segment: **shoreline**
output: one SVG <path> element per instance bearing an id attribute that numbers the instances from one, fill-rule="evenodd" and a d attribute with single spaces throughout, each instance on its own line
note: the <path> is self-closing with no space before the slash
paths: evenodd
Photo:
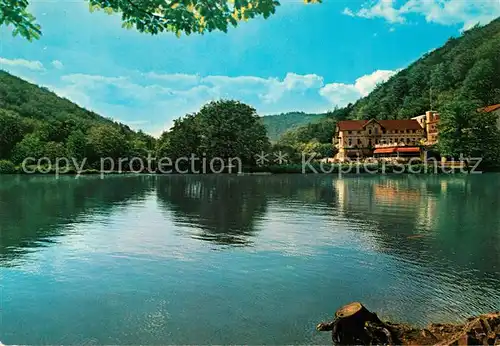
<path id="1" fill-rule="evenodd" d="M 125 170 L 112 170 L 85 169 L 79 172 L 77 169 L 63 167 L 59 169 L 47 167 L 29 167 L 30 172 L 25 172 L 21 167 L 17 166 L 5 171 L 0 170 L 0 175 L 4 174 L 25 175 L 62 175 L 66 176 L 95 175 L 121 175 L 126 174 L 149 175 L 169 175 L 176 174 L 195 175 L 199 174 L 208 175 L 226 174 L 239 176 L 256 175 L 304 174 L 319 174 L 326 175 L 330 174 L 343 175 L 386 175 L 398 174 L 421 175 L 468 174 L 476 174 L 500 172 L 500 167 L 489 166 L 475 167 L 470 167 L 468 172 L 463 166 L 432 165 L 426 164 L 388 164 L 384 165 L 376 164 L 319 164 L 315 163 L 306 165 L 298 164 L 294 164 L 267 166 L 245 166 L 239 171 L 230 170 L 210 171 L 201 172 L 195 168 L 193 169 L 173 170 L 166 172 L 162 172 L 159 170 L 149 170 L 145 169 L 141 171 Z"/>
<path id="2" fill-rule="evenodd" d="M 320 323 L 316 326 L 316 330 L 321 332 L 331 331 L 333 345 L 437 345 L 443 346 L 468 345 L 500 345 L 500 311 L 483 314 L 468 318 L 465 322 L 460 324 L 444 323 L 432 323 L 422 329 L 406 324 L 380 320 L 376 313 L 371 312 L 359 302 L 352 302 L 338 309 L 333 320 Z"/>

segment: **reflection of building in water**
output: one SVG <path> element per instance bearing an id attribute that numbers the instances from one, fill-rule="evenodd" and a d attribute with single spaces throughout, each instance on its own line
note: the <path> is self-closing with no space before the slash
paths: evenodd
<path id="1" fill-rule="evenodd" d="M 421 194 L 419 190 L 414 190 L 402 188 L 399 187 L 398 184 L 393 184 L 395 183 L 390 181 L 384 184 L 378 184 L 374 185 L 374 192 L 375 198 L 378 202 L 391 203 L 398 203 L 407 201 L 414 202 L 419 202 L 421 198 Z"/>
<path id="2" fill-rule="evenodd" d="M 348 194 L 347 187 L 344 179 L 334 179 L 333 182 L 334 188 L 337 192 L 338 204 L 339 209 L 344 210 L 346 206 L 347 202 Z"/>
<path id="3" fill-rule="evenodd" d="M 345 213 L 355 213 L 357 217 L 366 217 L 367 221 L 374 221 L 381 225 L 390 224 L 390 220 L 398 220 L 396 227 L 403 227 L 405 231 L 416 228 L 432 229 L 437 215 L 438 198 L 431 193 L 429 184 L 407 179 L 384 179 L 372 180 L 368 178 L 360 178 L 358 179 L 340 179 L 334 180 L 333 186 L 336 191 L 338 208 Z M 447 182 L 441 183 L 441 189 L 445 191 Z M 401 219 L 405 219 L 406 227 L 400 223 Z"/>
<path id="4" fill-rule="evenodd" d="M 446 180 L 442 180 L 440 186 L 441 184 L 441 192 L 446 193 L 448 186 L 448 182 Z"/>

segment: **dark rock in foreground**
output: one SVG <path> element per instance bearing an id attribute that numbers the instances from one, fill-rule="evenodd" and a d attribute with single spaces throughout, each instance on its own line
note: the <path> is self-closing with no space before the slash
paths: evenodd
<path id="1" fill-rule="evenodd" d="M 500 312 L 487 314 L 468 319 L 466 323 L 458 325 L 452 324 L 432 324 L 423 329 L 414 328 L 408 325 L 383 322 L 373 313 L 368 310 L 361 303 L 353 302 L 337 310 L 334 321 L 317 324 L 318 331 L 332 331 L 332 340 L 335 345 L 437 345 L 441 346 L 456 345 L 500 345 Z"/>

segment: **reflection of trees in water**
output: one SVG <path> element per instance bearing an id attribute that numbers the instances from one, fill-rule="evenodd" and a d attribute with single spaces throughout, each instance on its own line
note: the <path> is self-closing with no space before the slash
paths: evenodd
<path id="1" fill-rule="evenodd" d="M 228 176 L 224 175 L 198 176 L 190 175 L 188 176 L 167 176 L 159 178 L 157 184 L 157 194 L 161 205 L 171 211 L 175 222 L 198 228 L 202 231 L 194 236 L 197 238 L 215 242 L 219 244 L 232 245 L 243 245 L 249 243 L 249 238 L 254 235 L 256 223 L 265 213 L 267 208 L 267 199 L 265 187 L 256 180 L 249 177 Z"/>
<path id="2" fill-rule="evenodd" d="M 154 188 L 154 180 L 147 177 L 111 177 L 103 179 L 96 177 L 81 177 L 77 179 L 70 177 L 62 177 L 57 180 L 52 177 L 32 176 L 0 176 L 0 264 L 4 265 L 25 253 L 31 249 L 55 242 L 54 237 L 64 235 L 66 226 L 92 214 L 108 214 L 116 204 L 143 197 L 147 192 Z"/>
<path id="3" fill-rule="evenodd" d="M 437 266 L 459 268 L 466 270 L 472 268 L 480 270 L 481 275 L 490 275 L 497 271 L 500 266 L 500 196 L 500 181 L 497 175 L 483 175 L 485 176 L 437 177 L 368 177 L 334 180 L 333 185 L 345 218 L 356 220 L 361 220 L 374 226 L 359 230 L 373 232 L 380 251 L 411 261 L 420 261 Z"/>
<path id="4" fill-rule="evenodd" d="M 440 266 L 467 269 L 473 268 L 491 274 L 500 267 L 500 181 L 497 175 L 461 177 L 405 176 L 383 177 L 367 176 L 338 179 L 334 176 L 306 175 L 246 176 L 215 175 L 211 176 L 188 175 L 152 177 L 147 176 L 129 177 L 110 177 L 103 180 L 95 177 L 53 179 L 49 177 L 14 177 L 0 176 L 0 261 L 3 262 L 47 242 L 54 241 L 54 237 L 65 233 L 65 227 L 86 216 L 109 213 L 114 205 L 143 197 L 146 193 L 155 189 L 160 205 L 172 213 L 173 221 L 186 226 L 182 229 L 194 232 L 195 238 L 227 245 L 248 245 L 259 230 L 259 224 L 270 207 L 296 209 L 318 208 L 336 218 L 341 217 L 351 224 L 359 224 L 359 232 L 370 232 L 380 251 L 411 261 L 417 259 L 429 264 L 438 262 Z M 419 233 L 421 238 L 407 239 Z"/>
<path id="5" fill-rule="evenodd" d="M 209 176 L 193 175 L 187 176 L 165 176 L 158 179 L 157 193 L 160 203 L 167 209 L 173 212 L 174 221 L 180 224 L 189 226 L 200 231 L 193 234 L 195 238 L 225 245 L 247 245 L 251 243 L 251 237 L 255 236 L 258 221 L 265 215 L 270 203 L 277 203 L 285 208 L 290 203 L 303 203 L 304 208 L 311 208 L 321 203 L 331 204 L 334 200 L 330 181 L 316 176 L 293 175 L 271 176 L 245 176 L 213 175 Z"/>

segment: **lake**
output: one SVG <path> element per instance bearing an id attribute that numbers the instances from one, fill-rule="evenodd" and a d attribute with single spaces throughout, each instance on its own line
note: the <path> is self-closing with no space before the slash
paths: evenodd
<path id="1" fill-rule="evenodd" d="M 0 284 L 1 288 L 0 339 L 3 343 L 34 344 L 330 344 L 331 334 L 314 331 L 317 323 L 331 318 L 338 307 L 352 301 L 360 301 L 384 318 L 421 325 L 431 322 L 459 322 L 469 316 L 500 309 L 500 174 L 465 176 L 351 176 L 303 175 L 249 176 L 132 176 L 88 177 L 0 176 Z"/>

